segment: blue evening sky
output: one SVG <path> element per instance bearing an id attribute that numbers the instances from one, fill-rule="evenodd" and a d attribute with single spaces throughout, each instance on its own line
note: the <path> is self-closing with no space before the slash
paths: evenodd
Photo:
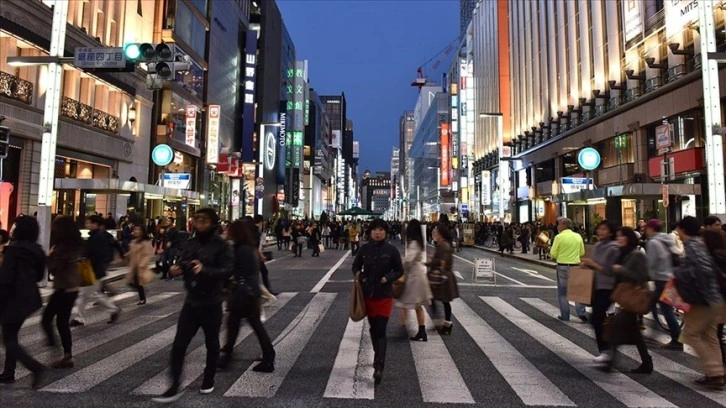
<path id="1" fill-rule="evenodd" d="M 416 75 L 417 68 L 444 48 L 459 35 L 459 0 L 277 0 L 285 23 L 296 47 L 297 58 L 309 60 L 309 76 L 311 85 L 320 95 L 345 93 L 348 104 L 348 118 L 353 120 L 355 138 L 361 145 L 359 175 L 368 168 L 372 171 L 390 171 L 391 149 L 399 144 L 399 118 L 404 110 L 413 109 L 418 95 L 418 89 L 410 86 Z M 436 58 L 424 70 L 430 79 L 440 84 L 442 75 L 456 50 L 443 58 L 437 70 L 432 69 Z"/>

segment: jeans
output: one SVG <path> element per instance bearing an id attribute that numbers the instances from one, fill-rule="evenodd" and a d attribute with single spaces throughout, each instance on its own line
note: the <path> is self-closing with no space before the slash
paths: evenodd
<path id="1" fill-rule="evenodd" d="M 610 295 L 611 297 L 612 290 L 608 289 L 600 289 L 595 291 L 592 306 L 592 313 L 591 322 L 595 332 L 597 345 L 599 352 L 604 352 L 610 349 L 610 345 L 603 340 L 603 324 L 605 320 L 607 310 L 611 304 Z"/>
<path id="2" fill-rule="evenodd" d="M 85 324 L 84 315 L 86 305 L 90 300 L 94 300 L 100 305 L 112 313 L 118 312 L 121 309 L 113 303 L 105 294 L 99 292 L 102 285 L 102 280 L 98 280 L 92 285 L 80 288 L 79 294 L 76 303 L 76 312 L 73 319 Z"/>
<path id="3" fill-rule="evenodd" d="M 28 354 L 20 345 L 18 339 L 18 334 L 23 322 L 17 323 L 6 323 L 2 324 L 2 337 L 6 352 L 3 374 L 9 377 L 14 377 L 16 366 L 18 360 L 30 370 L 35 373 L 43 369 L 43 365 Z"/>
<path id="4" fill-rule="evenodd" d="M 222 351 L 226 354 L 231 355 L 239 333 L 241 319 L 246 318 L 253 329 L 260 345 L 263 355 L 263 362 L 268 363 L 274 363 L 275 357 L 275 352 L 271 340 L 260 319 L 260 306 L 259 302 L 256 298 L 247 309 L 241 312 L 236 310 L 230 311 L 227 320 L 227 338 L 226 343 Z"/>
<path id="5" fill-rule="evenodd" d="M 72 352 L 72 338 L 69 324 L 71 312 L 78 295 L 78 291 L 67 291 L 60 289 L 53 292 L 43 313 L 42 318 L 42 326 L 47 338 L 49 344 L 55 345 L 55 338 L 52 325 L 54 317 L 56 319 L 56 326 L 58 330 L 63 348 L 65 354 L 70 355 Z"/>
<path id="6" fill-rule="evenodd" d="M 567 288 L 570 266 L 558 265 L 556 266 L 557 280 L 557 286 L 558 300 L 561 314 L 560 316 L 562 320 L 569 321 L 570 315 L 570 306 L 567 297 Z M 575 309 L 578 317 L 582 317 L 586 315 L 585 306 L 576 302 Z"/>
<path id="7" fill-rule="evenodd" d="M 658 311 L 657 304 L 659 307 L 660 311 L 666 320 L 671 336 L 671 342 L 675 343 L 678 342 L 681 332 L 680 326 L 676 318 L 673 307 L 669 305 L 659 301 L 659 299 L 666 285 L 667 281 L 654 281 L 655 285 L 655 289 L 651 303 L 651 308 L 653 316 L 657 321 L 658 317 L 657 315 Z"/>
<path id="8" fill-rule="evenodd" d="M 220 351 L 219 335 L 222 321 L 222 304 L 208 306 L 192 307 L 185 304 L 180 313 L 171 353 L 171 375 L 174 386 L 179 385 L 187 348 L 201 326 L 204 333 L 207 352 L 204 374 L 205 379 L 213 380 L 216 373 L 216 369 Z"/>
<path id="9" fill-rule="evenodd" d="M 699 305 L 692 305 L 690 311 L 684 315 L 685 322 L 683 331 L 683 335 L 686 344 L 690 345 L 694 349 L 707 376 L 711 377 L 724 375 L 724 367 L 722 363 L 721 352 L 717 335 L 717 324 L 720 313 L 720 308 L 716 309 L 709 306 Z"/>

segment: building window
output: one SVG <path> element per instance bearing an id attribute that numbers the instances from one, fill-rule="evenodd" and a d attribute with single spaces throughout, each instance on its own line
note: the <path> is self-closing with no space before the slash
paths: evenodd
<path id="1" fill-rule="evenodd" d="M 703 112 L 698 110 L 692 111 L 668 118 L 669 122 L 673 124 L 673 130 L 671 152 L 676 152 L 682 150 L 697 148 L 701 148 L 705 146 L 705 130 Z M 648 145 L 648 157 L 651 158 L 661 155 L 656 147 L 656 129 L 663 123 L 657 122 L 646 127 Z"/>

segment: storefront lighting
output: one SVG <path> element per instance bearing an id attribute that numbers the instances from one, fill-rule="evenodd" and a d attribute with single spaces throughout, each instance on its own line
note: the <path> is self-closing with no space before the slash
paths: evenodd
<path id="1" fill-rule="evenodd" d="M 137 112 L 136 111 L 135 105 L 132 101 L 132 103 L 128 110 L 128 121 L 132 126 L 136 120 L 137 116 L 136 115 Z"/>
<path id="2" fill-rule="evenodd" d="M 586 201 L 588 205 L 606 204 L 606 199 L 604 198 L 595 198 L 593 199 L 587 199 Z"/>

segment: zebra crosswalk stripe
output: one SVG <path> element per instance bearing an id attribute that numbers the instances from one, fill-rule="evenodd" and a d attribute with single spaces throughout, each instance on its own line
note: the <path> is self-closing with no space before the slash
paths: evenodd
<path id="1" fill-rule="evenodd" d="M 118 302 L 132 297 L 137 296 L 137 292 L 129 291 L 128 292 L 124 292 L 109 298 L 110 301 L 114 302 Z M 29 318 L 24 322 L 23 328 L 27 328 L 27 327 L 39 324 L 42 320 L 42 314 L 40 314 Z M 44 304 L 43 307 L 47 307 L 47 304 Z M 86 307 L 87 310 L 91 309 L 90 307 Z M 74 312 L 76 309 L 74 305 Z"/>
<path id="2" fill-rule="evenodd" d="M 710 392 L 696 386 L 691 380 L 701 376 L 698 372 L 687 367 L 655 353 L 651 353 L 654 366 L 658 373 L 686 387 L 691 389 L 704 396 L 722 405 L 726 405 L 726 394 L 718 392 Z M 522 298 L 522 300 L 542 312 L 547 314 L 558 313 L 560 309 L 539 298 Z M 593 339 L 595 338 L 594 331 L 590 326 L 580 324 L 566 323 L 571 327 Z M 639 361 L 640 357 L 636 350 L 632 347 L 627 346 L 618 348 L 618 352 L 623 354 L 634 360 Z"/>
<path id="3" fill-rule="evenodd" d="M 373 355 L 368 323 L 365 319 L 357 322 L 349 319 L 332 369 L 324 393 L 324 398 L 361 399 L 373 400 L 375 396 L 374 385 L 372 377 L 374 371 L 373 366 Z"/>
<path id="4" fill-rule="evenodd" d="M 269 398 L 274 396 L 318 326 L 328 311 L 336 296 L 336 293 L 318 292 L 308 304 L 277 338 L 274 342 L 277 356 L 274 373 L 260 373 L 252 371 L 252 367 L 248 368 L 245 372 L 223 396 L 228 397 L 260 397 Z"/>
<path id="5" fill-rule="evenodd" d="M 576 406 L 569 398 L 514 347 L 488 324 L 473 310 L 459 298 L 452 302 L 452 309 L 457 320 L 495 367 L 526 406 Z"/>
<path id="6" fill-rule="evenodd" d="M 594 356 L 571 341 L 561 336 L 528 316 L 500 298 L 494 297 L 481 296 L 480 298 L 497 312 L 518 327 L 526 327 L 528 333 L 532 338 L 551 350 L 557 350 L 556 354 L 599 387 L 628 407 L 676 407 L 676 406 L 629 377 L 619 372 L 603 373 L 597 367 L 587 364 Z"/>
<path id="7" fill-rule="evenodd" d="M 206 345 L 201 345 L 186 356 L 184 373 L 181 384 L 181 388 L 185 388 L 203 374 L 204 369 L 206 362 Z M 167 368 L 135 389 L 132 393 L 138 395 L 156 395 L 161 394 L 169 388 L 170 368 Z M 272 307 L 268 308 L 268 318 L 272 317 L 292 299 L 297 293 L 281 293 Z M 240 330 L 235 346 L 239 345 L 242 341 L 250 335 L 253 331 L 249 325 L 245 325 Z M 220 338 L 223 344 L 226 334 L 226 330 L 220 331 Z"/>

